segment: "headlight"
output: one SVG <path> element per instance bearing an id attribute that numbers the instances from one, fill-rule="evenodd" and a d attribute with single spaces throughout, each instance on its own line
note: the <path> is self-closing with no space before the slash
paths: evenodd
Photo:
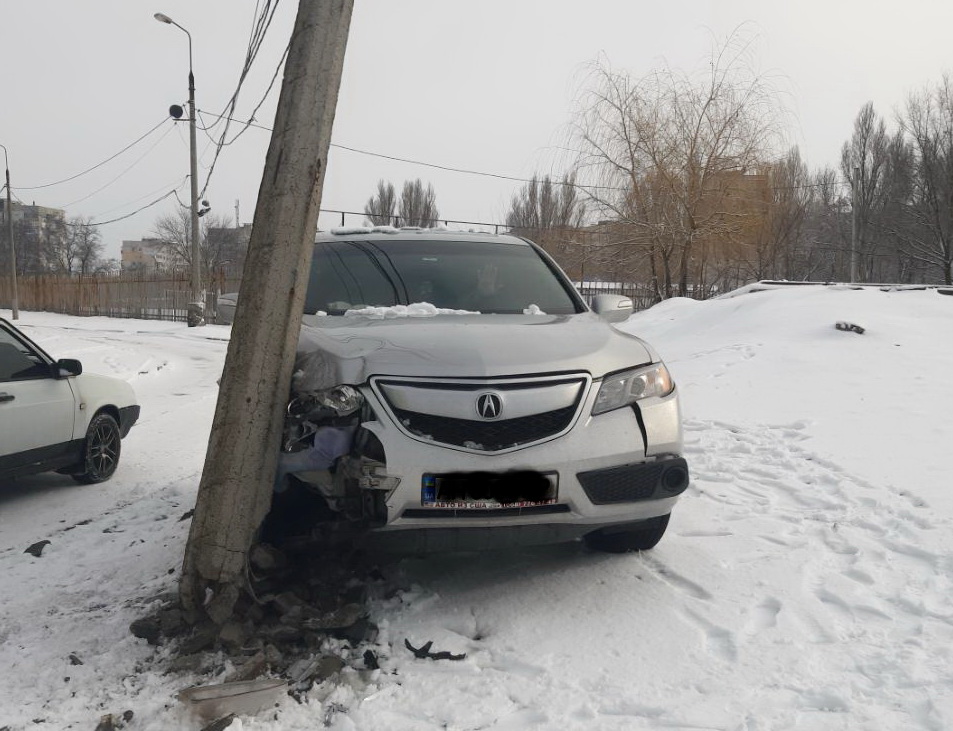
<path id="1" fill-rule="evenodd" d="M 645 398 L 666 396 L 674 390 L 674 383 L 670 374 L 664 364 L 658 363 L 650 366 L 614 374 L 604 378 L 593 407 L 592 414 L 596 415 L 626 406 Z"/>

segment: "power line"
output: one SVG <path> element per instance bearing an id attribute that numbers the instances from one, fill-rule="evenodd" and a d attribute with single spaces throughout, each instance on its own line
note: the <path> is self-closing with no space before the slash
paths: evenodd
<path id="1" fill-rule="evenodd" d="M 51 187 L 72 181 L 97 169 L 116 158 L 146 138 L 169 120 L 166 116 L 161 122 L 144 134 L 118 152 L 93 166 L 81 172 L 58 181 L 37 186 L 17 186 L 12 189 L 19 190 L 37 190 Z"/>
<path id="2" fill-rule="evenodd" d="M 527 178 L 450 166 L 394 156 L 331 142 L 330 147 L 368 156 L 446 171 L 517 182 L 528 183 L 534 182 L 533 178 Z M 608 190 L 622 192 L 630 191 L 628 187 L 612 186 L 588 185 L 558 180 L 552 180 L 552 185 L 568 186 L 584 190 Z M 769 186 L 771 190 L 791 190 L 821 188 L 833 185 L 842 186 L 847 185 L 846 181 L 837 181 L 832 183 L 826 182 L 779 186 Z M 231 120 L 239 121 L 247 127 L 252 127 L 273 133 L 273 128 L 258 124 L 251 121 Z M 215 116 L 214 113 L 202 111 L 210 116 Z"/>
<path id="3" fill-rule="evenodd" d="M 138 158 L 115 177 L 107 183 L 88 194 L 61 207 L 64 209 L 86 200 L 92 197 L 103 190 L 111 186 L 137 165 L 159 145 L 172 130 L 171 126 L 165 133 L 161 136 Z"/>
<path id="4" fill-rule="evenodd" d="M 237 86 L 221 115 L 216 115 L 220 121 L 225 120 L 225 126 L 217 142 L 213 159 L 209 167 L 205 182 L 198 197 L 205 197 L 217 161 L 224 147 L 233 143 L 247 130 L 251 119 L 231 140 L 227 140 L 228 130 L 233 118 L 237 106 L 239 95 L 259 52 L 276 13 L 280 0 L 266 0 L 263 7 L 260 0 L 256 3 L 255 18 L 246 51 L 246 55 Z M 270 81 L 263 95 L 252 111 L 251 118 L 252 120 L 271 92 L 280 71 L 285 61 L 290 45 L 289 41 L 277 65 Z M 204 127 L 206 132 L 218 123 Z"/>
<path id="5" fill-rule="evenodd" d="M 103 226 L 127 219 L 157 204 L 167 198 L 176 193 L 175 189 L 169 191 L 160 197 L 130 213 L 113 219 L 101 222 L 90 221 L 89 224 L 95 226 Z"/>

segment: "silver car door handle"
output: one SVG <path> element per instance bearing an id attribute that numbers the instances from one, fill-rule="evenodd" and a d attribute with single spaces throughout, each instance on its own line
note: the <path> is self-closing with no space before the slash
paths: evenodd
<path id="1" fill-rule="evenodd" d="M 0 403 L 7 402 L 14 400 L 15 396 L 11 394 L 4 392 L 0 392 Z"/>

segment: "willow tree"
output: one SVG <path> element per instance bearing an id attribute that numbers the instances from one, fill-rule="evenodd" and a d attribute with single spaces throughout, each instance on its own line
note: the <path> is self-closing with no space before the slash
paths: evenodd
<path id="1" fill-rule="evenodd" d="M 752 228 L 750 217 L 764 215 L 765 194 L 744 177 L 772 158 L 781 141 L 781 110 L 776 92 L 764 77 L 754 71 L 750 62 L 750 44 L 736 36 L 713 52 L 702 73 L 692 74 L 665 67 L 640 76 L 613 69 L 605 61 L 594 63 L 578 101 L 579 110 L 575 124 L 576 147 L 580 150 L 579 167 L 593 177 L 586 189 L 604 218 L 612 219 L 632 250 L 646 260 L 660 298 L 690 292 L 695 280 L 704 276 L 703 268 L 717 257 L 724 246 Z"/>

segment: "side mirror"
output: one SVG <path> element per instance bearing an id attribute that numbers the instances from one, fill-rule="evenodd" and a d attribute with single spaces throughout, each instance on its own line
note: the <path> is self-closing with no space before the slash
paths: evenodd
<path id="1" fill-rule="evenodd" d="M 65 378 L 82 374 L 83 370 L 81 362 L 75 359 L 59 359 L 55 365 L 56 378 Z"/>
<path id="2" fill-rule="evenodd" d="M 593 311 L 609 322 L 621 322 L 626 320 L 633 313 L 634 309 L 632 301 L 629 297 L 619 295 L 601 294 L 593 297 L 591 306 Z"/>

